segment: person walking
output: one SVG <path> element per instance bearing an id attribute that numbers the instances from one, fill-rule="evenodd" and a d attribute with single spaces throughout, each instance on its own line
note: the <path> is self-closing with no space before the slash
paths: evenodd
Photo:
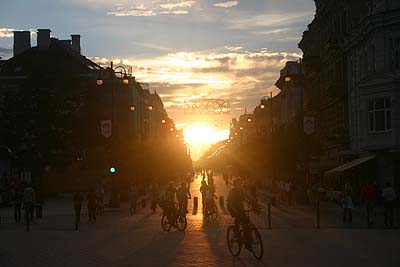
<path id="1" fill-rule="evenodd" d="M 206 181 L 203 180 L 201 183 L 200 191 L 202 196 L 202 206 L 204 210 L 206 202 L 206 200 L 205 202 L 206 198 L 206 193 L 208 189 L 208 187 Z"/>
<path id="2" fill-rule="evenodd" d="M 78 226 L 80 221 L 80 217 L 82 205 L 83 197 L 82 195 L 79 191 L 75 193 L 74 198 L 74 202 L 75 220 L 75 228 L 76 232 L 78 230 Z"/>
<path id="3" fill-rule="evenodd" d="M 88 208 L 89 222 L 95 222 L 96 220 L 96 195 L 94 191 L 94 190 L 91 189 L 88 194 L 87 196 Z"/>
<path id="4" fill-rule="evenodd" d="M 159 193 L 158 186 L 155 184 L 152 185 L 151 194 L 151 208 L 153 215 L 156 212 L 157 204 L 159 201 Z"/>
<path id="5" fill-rule="evenodd" d="M 21 186 L 17 185 L 14 191 L 14 218 L 16 223 L 19 223 L 21 220 L 21 210 L 22 206 L 23 194 Z"/>
<path id="6" fill-rule="evenodd" d="M 361 201 L 365 206 L 367 221 L 367 225 L 370 229 L 373 225 L 373 215 L 374 207 L 376 202 L 377 196 L 375 187 L 368 181 L 362 186 L 361 190 L 361 194 L 360 195 Z"/>
<path id="7" fill-rule="evenodd" d="M 395 192 L 390 183 L 386 183 L 386 187 L 383 189 L 382 194 L 383 201 L 384 205 L 384 214 L 385 226 L 388 227 L 392 228 L 394 224 L 394 207 L 395 201 L 397 197 Z"/>
<path id="8" fill-rule="evenodd" d="M 352 211 L 354 207 L 353 201 L 352 198 L 352 186 L 348 183 L 346 183 L 344 187 L 342 203 L 343 203 L 343 224 L 346 224 L 346 219 L 350 225 L 351 223 L 352 225 Z"/>
<path id="9" fill-rule="evenodd" d="M 96 190 L 96 211 L 97 215 L 102 215 L 102 214 L 104 210 L 104 196 L 105 192 L 102 186 L 103 185 L 99 185 L 97 189 Z"/>
<path id="10" fill-rule="evenodd" d="M 129 201 L 130 213 L 131 215 L 135 213 L 136 212 L 137 204 L 137 191 L 136 186 L 132 185 L 131 185 L 128 192 Z"/>
<path id="11" fill-rule="evenodd" d="M 29 185 L 27 185 L 24 190 L 23 195 L 23 204 L 25 211 L 25 219 L 28 224 L 28 220 L 31 222 L 33 222 L 33 213 L 35 202 L 35 190 Z"/>

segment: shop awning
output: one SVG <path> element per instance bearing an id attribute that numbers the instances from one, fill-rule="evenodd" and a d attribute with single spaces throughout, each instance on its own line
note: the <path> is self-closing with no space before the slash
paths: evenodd
<path id="1" fill-rule="evenodd" d="M 327 176 L 331 175 L 340 174 L 347 170 L 348 170 L 359 165 L 375 158 L 376 158 L 376 155 L 371 155 L 369 156 L 361 157 L 353 160 L 328 171 L 325 172 L 326 177 Z"/>

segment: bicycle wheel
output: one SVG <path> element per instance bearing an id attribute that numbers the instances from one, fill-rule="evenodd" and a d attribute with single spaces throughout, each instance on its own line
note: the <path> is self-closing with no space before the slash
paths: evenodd
<path id="1" fill-rule="evenodd" d="M 236 233 L 235 235 L 234 226 L 232 225 L 228 227 L 227 232 L 227 245 L 229 250 L 232 255 L 236 257 L 237 256 L 240 254 L 242 248 L 242 244 L 241 239 Z"/>
<path id="2" fill-rule="evenodd" d="M 178 215 L 176 221 L 177 227 L 179 231 L 184 231 L 186 229 L 187 225 L 187 220 L 186 216 Z"/>
<path id="3" fill-rule="evenodd" d="M 168 217 L 169 216 L 163 215 L 161 221 L 162 229 L 167 232 L 170 231 L 172 225 L 171 224 Z"/>
<path id="4" fill-rule="evenodd" d="M 211 212 L 211 219 L 215 221 L 217 219 L 218 215 L 218 207 L 215 205 L 214 205 Z"/>
<path id="5" fill-rule="evenodd" d="M 255 227 L 251 229 L 251 238 L 252 252 L 255 258 L 259 260 L 263 257 L 263 242 L 260 234 L 258 230 Z"/>

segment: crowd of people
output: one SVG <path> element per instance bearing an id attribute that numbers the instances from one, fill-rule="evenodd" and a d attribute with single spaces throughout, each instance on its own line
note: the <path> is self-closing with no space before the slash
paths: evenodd
<path id="1" fill-rule="evenodd" d="M 342 207 L 342 224 L 353 224 L 355 205 L 360 205 L 365 213 L 368 227 L 373 227 L 377 208 L 382 204 L 384 217 L 383 221 L 386 227 L 391 228 L 395 225 L 395 210 L 399 196 L 389 182 L 381 190 L 377 185 L 366 180 L 356 191 L 350 183 L 345 183 L 341 190 L 337 190 L 334 198 Z M 155 214 L 158 206 L 170 217 L 172 222 L 178 213 L 186 215 L 188 211 L 188 202 L 192 197 L 190 191 L 190 185 L 195 176 L 189 173 L 186 177 L 181 177 L 179 186 L 175 186 L 175 182 L 170 182 L 164 187 L 156 183 L 151 184 L 144 197 L 150 199 L 150 211 Z M 25 213 L 25 221 L 34 221 L 34 213 L 36 209 L 36 216 L 40 219 L 44 200 L 43 196 L 29 184 L 21 184 L 13 190 L 14 219 L 17 223 L 21 222 L 21 218 Z M 95 223 L 98 216 L 103 214 L 105 203 L 105 188 L 104 184 L 100 184 L 86 192 L 76 192 L 73 197 L 75 216 L 75 229 L 78 230 L 83 203 L 87 201 L 87 211 L 89 222 Z M 215 206 L 216 190 L 213 171 L 202 170 L 199 174 L 201 180 L 200 193 L 204 215 Z M 221 174 L 227 185 L 232 183 L 235 189 L 240 187 L 247 196 L 238 198 L 247 202 L 249 206 L 258 207 L 258 184 L 250 179 L 236 179 L 232 182 L 227 174 Z M 274 181 L 281 199 L 289 205 L 295 205 L 299 190 L 295 181 Z M 135 214 L 141 190 L 135 184 L 131 184 L 126 192 L 127 196 L 130 214 Z M 326 200 L 330 191 L 321 186 L 314 186 L 309 190 L 312 195 L 309 199 L 313 203 L 317 200 Z M 232 216 L 239 221 L 244 219 L 234 211 Z M 236 202 L 230 193 L 228 203 Z"/>

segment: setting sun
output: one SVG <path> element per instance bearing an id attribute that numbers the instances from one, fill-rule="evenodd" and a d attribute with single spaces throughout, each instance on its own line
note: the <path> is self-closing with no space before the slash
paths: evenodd
<path id="1" fill-rule="evenodd" d="M 184 138 L 185 142 L 191 146 L 192 150 L 192 158 L 197 160 L 201 155 L 210 145 L 222 140 L 227 139 L 229 135 L 229 129 L 218 129 L 214 127 L 202 123 L 198 123 L 184 130 Z"/>

